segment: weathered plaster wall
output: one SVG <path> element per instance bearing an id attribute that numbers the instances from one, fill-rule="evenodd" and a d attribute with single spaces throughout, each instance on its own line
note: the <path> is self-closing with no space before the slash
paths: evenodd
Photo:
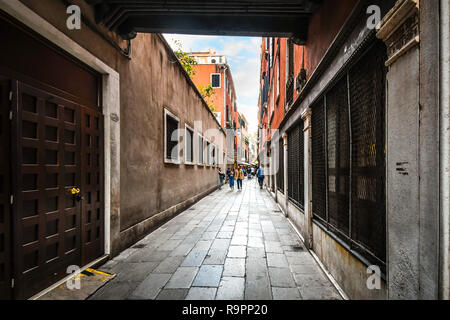
<path id="1" fill-rule="evenodd" d="M 218 179 L 216 169 L 210 166 L 187 165 L 183 164 L 178 165 L 164 163 L 164 107 L 180 119 L 179 127 L 184 129 L 186 124 L 202 133 L 206 133 L 205 138 L 211 139 L 213 132 L 207 133 L 207 129 L 219 129 L 219 125 L 211 113 L 206 110 L 201 100 L 187 81 L 184 75 L 163 43 L 157 35 L 140 34 L 133 42 L 133 63 L 119 66 L 119 72 L 122 76 L 121 94 L 122 98 L 121 119 L 122 123 L 121 132 L 122 141 L 121 156 L 121 215 L 120 220 L 121 232 L 160 212 L 169 208 L 186 199 L 194 196 L 216 186 Z M 196 127 L 196 121 L 201 121 L 203 129 Z M 124 242 L 133 242 L 127 238 Z"/>
<path id="2" fill-rule="evenodd" d="M 349 297 L 351 299 L 370 300 L 374 299 L 378 300 L 387 298 L 387 290 L 385 281 L 380 278 L 380 289 L 374 289 L 370 290 L 367 286 L 367 279 L 372 275 L 367 273 L 367 266 L 358 259 L 353 256 L 347 249 L 343 247 L 313 222 L 313 250 L 320 260 L 326 267 L 329 272 Z"/>

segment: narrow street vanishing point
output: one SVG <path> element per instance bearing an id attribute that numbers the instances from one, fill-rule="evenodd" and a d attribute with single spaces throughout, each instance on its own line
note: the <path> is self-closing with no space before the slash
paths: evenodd
<path id="1" fill-rule="evenodd" d="M 204 198 L 196 204 L 165 224 L 136 244 L 102 266 L 101 270 L 117 274 L 115 278 L 97 291 L 89 299 L 165 299 L 176 300 L 180 299 L 195 300 L 263 300 L 342 299 L 339 293 L 316 262 L 277 205 L 266 190 L 260 190 L 255 179 L 243 182 L 243 191 L 231 190 L 226 186 Z"/>

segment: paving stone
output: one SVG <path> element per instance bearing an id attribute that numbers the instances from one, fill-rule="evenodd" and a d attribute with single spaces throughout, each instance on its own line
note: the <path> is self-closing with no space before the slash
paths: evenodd
<path id="1" fill-rule="evenodd" d="M 272 253 L 268 252 L 267 255 L 267 263 L 269 267 L 287 268 L 289 267 L 288 263 L 284 254 L 276 253 Z"/>
<path id="2" fill-rule="evenodd" d="M 245 285 L 245 300 L 272 300 L 272 296 L 270 283 L 268 275 L 264 274 L 265 275 L 260 275 L 256 276 L 251 279 L 247 278 Z"/>
<path id="3" fill-rule="evenodd" d="M 265 246 L 265 249 L 267 253 L 284 253 L 283 249 L 280 242 L 272 241 L 266 241 L 264 242 Z"/>
<path id="4" fill-rule="evenodd" d="M 110 281 L 96 292 L 92 296 L 87 299 L 92 300 L 126 300 L 129 295 L 139 284 L 139 282 L 122 282 Z"/>
<path id="5" fill-rule="evenodd" d="M 285 254 L 289 264 L 292 265 L 306 265 L 304 264 L 311 265 L 317 265 L 316 261 L 314 259 L 309 253 L 305 253 L 304 255 L 293 255 L 295 256 Z"/>
<path id="6" fill-rule="evenodd" d="M 169 256 L 158 265 L 152 272 L 155 273 L 168 273 L 173 274 L 180 265 L 184 258 L 183 256 Z"/>
<path id="7" fill-rule="evenodd" d="M 114 272 L 117 274 L 114 280 L 115 282 L 128 281 L 134 281 L 138 282 L 142 281 L 156 268 L 159 263 L 157 262 L 144 262 L 134 263 L 122 262 L 116 268 Z"/>
<path id="8" fill-rule="evenodd" d="M 246 246 L 235 246 L 231 245 L 229 248 L 228 252 L 227 257 L 232 258 L 245 258 L 246 256 Z"/>
<path id="9" fill-rule="evenodd" d="M 215 239 L 216 236 L 218 232 L 205 232 L 202 236 L 201 240 L 211 240 Z"/>
<path id="10" fill-rule="evenodd" d="M 134 261 L 136 262 L 160 262 L 164 260 L 171 252 L 172 251 L 158 251 L 154 250 L 154 251 L 139 252 L 134 255 L 133 256 L 134 259 L 130 259 L 130 261 L 136 260 Z"/>
<path id="11" fill-rule="evenodd" d="M 192 250 L 184 259 L 181 264 L 182 267 L 196 267 L 200 266 L 205 258 L 208 251 L 204 250 L 200 251 L 196 251 Z"/>
<path id="12" fill-rule="evenodd" d="M 247 250 L 247 256 L 253 258 L 264 258 L 266 257 L 266 253 L 264 248 L 256 248 L 248 247 Z"/>
<path id="13" fill-rule="evenodd" d="M 174 250 L 168 255 L 171 256 L 183 256 L 181 257 L 188 255 L 188 254 L 192 249 L 194 246 L 194 244 L 184 243 L 182 243 Z"/>
<path id="14" fill-rule="evenodd" d="M 222 275 L 223 267 L 222 265 L 205 265 L 201 266 L 199 271 L 192 285 L 192 286 L 205 287 L 216 287 L 219 285 L 221 276 Z"/>
<path id="15" fill-rule="evenodd" d="M 179 267 L 175 273 L 172 276 L 167 284 L 165 288 L 168 289 L 185 288 L 189 288 L 191 285 L 197 273 L 199 268 L 197 267 Z"/>
<path id="16" fill-rule="evenodd" d="M 230 244 L 233 245 L 237 245 L 246 246 L 248 240 L 246 236 L 238 236 L 234 235 L 232 239 Z"/>
<path id="17" fill-rule="evenodd" d="M 225 262 L 224 267 L 223 276 L 236 277 L 244 277 L 245 275 L 245 263 L 246 259 L 242 258 L 227 258 Z"/>
<path id="18" fill-rule="evenodd" d="M 221 250 L 210 249 L 210 250 L 206 256 L 204 261 L 203 262 L 204 265 L 223 265 L 225 261 L 227 254 L 227 249 Z"/>
<path id="19" fill-rule="evenodd" d="M 210 245 L 211 247 L 213 241 L 211 240 L 201 240 L 197 242 L 197 243 L 192 250 L 196 250 L 195 251 L 199 250 L 204 251 L 202 250 L 208 251 L 210 249 Z"/>
<path id="20" fill-rule="evenodd" d="M 293 274 L 320 274 L 323 272 L 321 268 L 316 264 L 295 264 L 297 265 L 290 264 L 289 267 Z"/>
<path id="21" fill-rule="evenodd" d="M 184 300 L 187 295 L 188 291 L 188 289 L 165 289 L 161 290 L 156 299 L 157 300 Z"/>
<path id="22" fill-rule="evenodd" d="M 265 248 L 264 242 L 262 237 L 249 237 L 248 240 L 248 247 L 261 248 Z"/>
<path id="23" fill-rule="evenodd" d="M 217 289 L 218 288 L 211 288 L 195 287 L 191 287 L 187 295 L 186 300 L 214 300 L 216 295 Z"/>
<path id="24" fill-rule="evenodd" d="M 270 282 L 273 287 L 295 287 L 296 285 L 292 274 L 288 268 L 278 268 L 268 267 Z"/>
<path id="25" fill-rule="evenodd" d="M 273 300 L 301 300 L 301 296 L 298 288 L 283 288 L 273 287 L 272 290 Z"/>
<path id="26" fill-rule="evenodd" d="M 230 240 L 228 239 L 222 239 L 218 238 L 220 239 L 215 239 L 211 246 L 211 250 L 227 250 L 230 244 Z"/>
<path id="27" fill-rule="evenodd" d="M 233 232 L 229 231 L 231 232 L 220 231 L 217 236 L 217 238 L 224 239 L 231 239 L 233 234 Z"/>
<path id="28" fill-rule="evenodd" d="M 250 258 L 250 257 L 246 259 L 246 271 L 247 279 L 251 280 L 255 279 L 259 276 L 266 276 L 268 273 L 267 263 L 265 258 Z"/>
<path id="29" fill-rule="evenodd" d="M 155 299 L 160 291 L 169 280 L 172 275 L 170 274 L 150 274 L 132 293 L 128 299 L 133 299 L 146 300 Z"/>
<path id="30" fill-rule="evenodd" d="M 181 242 L 181 240 L 167 240 L 167 241 L 156 249 L 159 251 L 170 251 L 175 249 Z"/>
<path id="31" fill-rule="evenodd" d="M 279 237 L 277 233 L 275 232 L 265 232 L 263 233 L 264 237 L 264 240 L 267 241 L 279 241 Z"/>
<path id="32" fill-rule="evenodd" d="M 223 277 L 220 283 L 216 296 L 216 300 L 243 300 L 244 298 L 245 282 L 244 278 L 234 277 Z"/>

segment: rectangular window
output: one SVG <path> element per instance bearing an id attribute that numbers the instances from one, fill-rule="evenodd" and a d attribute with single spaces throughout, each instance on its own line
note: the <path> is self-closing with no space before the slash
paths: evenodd
<path id="1" fill-rule="evenodd" d="M 204 152 L 203 145 L 203 138 L 199 133 L 198 136 L 198 164 L 204 164 L 204 160 L 203 153 Z"/>
<path id="2" fill-rule="evenodd" d="M 178 152 L 179 131 L 178 128 L 179 123 L 179 119 L 168 110 L 164 109 L 165 117 L 164 115 L 165 127 L 165 133 L 164 137 L 165 147 L 165 161 L 174 163 L 179 161 Z"/>
<path id="3" fill-rule="evenodd" d="M 211 74 L 211 82 L 212 88 L 221 88 L 221 75 L 219 74 Z"/>
<path id="4" fill-rule="evenodd" d="M 206 163 L 208 166 L 211 165 L 211 158 L 210 147 L 210 143 L 208 140 L 206 143 Z"/>
<path id="5" fill-rule="evenodd" d="M 185 162 L 189 164 L 193 163 L 193 156 L 194 152 L 193 151 L 193 136 L 194 132 L 191 128 L 186 125 L 185 128 Z"/>

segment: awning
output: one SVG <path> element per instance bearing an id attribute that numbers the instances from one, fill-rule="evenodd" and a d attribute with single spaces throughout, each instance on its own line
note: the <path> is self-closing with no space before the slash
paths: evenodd
<path id="1" fill-rule="evenodd" d="M 133 39 L 138 32 L 149 33 L 171 33 L 217 35 L 292 37 L 297 44 L 305 43 L 307 36 L 309 19 L 320 7 L 322 0 L 257 0 L 237 1 L 165 0 L 85 0 L 88 4 L 95 5 L 96 20 L 125 39 Z"/>

